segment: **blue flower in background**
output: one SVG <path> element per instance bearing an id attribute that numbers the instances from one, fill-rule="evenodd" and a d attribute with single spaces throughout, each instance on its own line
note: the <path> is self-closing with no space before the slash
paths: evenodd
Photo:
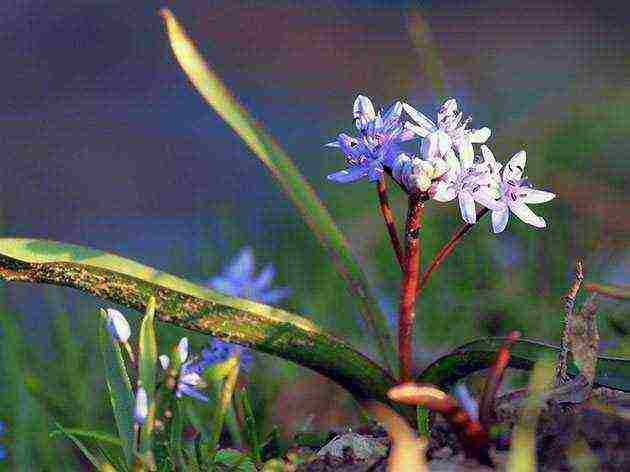
<path id="1" fill-rule="evenodd" d="M 236 255 L 220 275 L 213 277 L 209 283 L 209 287 L 219 292 L 236 297 L 248 299 L 256 302 L 268 304 L 275 304 L 288 296 L 291 291 L 287 288 L 272 288 L 271 285 L 276 271 L 271 264 L 266 265 L 256 277 L 253 250 L 246 246 Z M 251 365 L 252 356 L 250 351 L 239 346 L 215 339 L 202 352 L 201 362 L 212 364 L 222 362 L 233 356 L 240 355 L 241 366 L 246 369 Z"/>
<path id="2" fill-rule="evenodd" d="M 210 288 L 225 294 L 236 297 L 245 298 L 257 302 L 267 304 L 273 304 L 277 303 L 288 296 L 289 292 L 289 288 L 278 288 L 272 289 L 270 286 L 275 275 L 275 270 L 271 264 L 266 265 L 257 277 L 255 275 L 254 256 L 251 248 L 246 247 L 239 252 L 221 274 L 212 278 L 209 283 Z"/>
<path id="3" fill-rule="evenodd" d="M 2 445 L 0 445 L 0 461 L 5 459 L 7 457 L 7 453 L 6 448 Z M 0 421 L 0 436 L 3 436 L 5 433 L 5 426 L 3 421 Z"/>

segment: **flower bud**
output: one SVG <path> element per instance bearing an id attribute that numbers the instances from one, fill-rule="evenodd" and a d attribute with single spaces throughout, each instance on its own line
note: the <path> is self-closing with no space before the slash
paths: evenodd
<path id="1" fill-rule="evenodd" d="M 127 342 L 131 334 L 130 327 L 125 317 L 118 311 L 114 309 L 107 309 L 106 312 L 107 319 L 106 324 L 107 329 L 115 340 L 123 343 Z"/>

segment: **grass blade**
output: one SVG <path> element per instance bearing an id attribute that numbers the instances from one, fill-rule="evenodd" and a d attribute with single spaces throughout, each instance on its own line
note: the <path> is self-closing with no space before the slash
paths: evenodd
<path id="1" fill-rule="evenodd" d="M 65 429 L 59 424 L 55 423 L 56 426 L 62 434 L 63 434 L 75 444 L 90 463 L 98 470 L 100 470 L 101 463 L 74 434 Z"/>
<path id="2" fill-rule="evenodd" d="M 118 444 L 122 447 L 127 465 L 131 466 L 133 459 L 133 451 L 134 433 L 133 422 L 134 398 L 131 384 L 119 343 L 114 340 L 106 328 L 106 313 L 101 309 L 101 322 L 99 326 L 99 341 L 105 367 L 106 381 L 120 440 Z"/>
<path id="3" fill-rule="evenodd" d="M 155 462 L 152 454 L 154 421 L 155 423 L 156 401 L 155 395 L 156 391 L 157 351 L 157 344 L 155 332 L 155 323 L 154 319 L 156 306 L 156 301 L 154 297 L 150 297 L 146 308 L 146 312 L 141 325 L 139 340 L 138 368 L 139 370 L 139 384 L 147 391 L 148 405 L 148 416 L 141 429 L 140 435 L 139 452 L 147 464 L 154 469 Z"/>
<path id="4" fill-rule="evenodd" d="M 360 301 L 362 316 L 378 342 L 384 360 L 390 371 L 396 357 L 394 346 L 385 317 L 380 310 L 379 306 L 368 285 L 366 277 L 356 259 L 352 254 L 347 241 L 312 188 L 304 178 L 286 153 L 236 99 L 214 71 L 207 64 L 174 16 L 168 9 L 162 9 L 161 14 L 165 21 L 171 46 L 178 61 L 191 82 L 206 101 L 217 113 L 239 136 L 264 164 L 296 207 L 299 213 L 329 253 L 339 273 L 346 281 L 352 294 Z"/>

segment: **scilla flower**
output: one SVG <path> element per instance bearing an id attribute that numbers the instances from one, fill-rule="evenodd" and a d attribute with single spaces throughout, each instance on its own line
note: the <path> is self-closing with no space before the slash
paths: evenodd
<path id="1" fill-rule="evenodd" d="M 407 122 L 406 128 L 423 138 L 421 150 L 422 158 L 443 158 L 451 148 L 457 151 L 462 162 L 469 166 L 472 162 L 474 157 L 473 143 L 485 143 L 491 134 L 490 129 L 486 127 L 479 129 L 467 129 L 470 118 L 464 120 L 462 112 L 458 112 L 458 106 L 455 99 L 451 98 L 446 100 L 439 110 L 437 125 L 423 114 L 408 104 L 404 103 L 403 108 L 408 115 L 415 121 L 416 125 Z"/>
<path id="2" fill-rule="evenodd" d="M 445 161 L 441 159 L 435 159 L 431 161 L 402 153 L 397 156 L 392 166 L 392 176 L 405 187 L 408 193 L 427 192 L 431 195 L 437 187 L 438 182 L 448 172 L 449 168 Z"/>
<path id="3" fill-rule="evenodd" d="M 328 175 L 327 179 L 340 183 L 354 182 L 366 177 L 371 181 L 378 181 L 384 170 L 384 165 L 390 166 L 393 160 L 399 152 L 399 143 L 415 138 L 414 132 L 406 128 L 401 121 L 402 103 L 397 101 L 384 115 L 376 112 L 370 99 L 363 95 L 359 95 L 354 102 L 353 111 L 356 126 L 360 133 L 356 138 L 343 133 L 339 135 L 336 141 L 329 143 L 325 146 L 339 148 L 346 158 L 347 169 Z"/>
<path id="4" fill-rule="evenodd" d="M 496 194 L 494 189 L 496 182 L 493 178 L 492 173 L 485 163 L 470 163 L 466 160 L 459 161 L 452 152 L 445 155 L 449 167 L 448 178 L 444 181 L 439 183 L 432 199 L 441 202 L 446 202 L 458 199 L 461 214 L 464 221 L 470 224 L 476 223 L 476 214 L 475 201 L 492 210 L 503 210 L 504 204 L 495 200 Z"/>
<path id="5" fill-rule="evenodd" d="M 202 376 L 203 372 L 209 366 L 203 360 L 196 357 L 189 357 L 189 346 L 188 339 L 184 337 L 179 342 L 175 351 L 177 358 L 173 369 L 177 369 L 178 364 L 180 370 L 176 373 L 177 377 L 174 383 L 170 388 L 175 388 L 175 393 L 177 397 L 188 396 L 206 402 L 208 401 L 208 397 L 199 391 L 208 387 Z M 170 360 L 165 356 L 160 356 L 160 363 L 166 371 L 170 365 Z M 168 374 L 172 376 L 176 374 Z"/>
<path id="6" fill-rule="evenodd" d="M 254 256 L 251 248 L 247 247 L 241 250 L 231 261 L 221 274 L 212 278 L 209 284 L 210 288 L 225 294 L 267 304 L 274 304 L 287 297 L 290 291 L 286 288 L 271 288 L 271 284 L 275 275 L 275 270 L 271 264 L 266 265 L 256 277 L 255 273 Z"/>
<path id="7" fill-rule="evenodd" d="M 503 206 L 497 209 L 492 208 L 492 225 L 494 233 L 500 233 L 506 228 L 510 212 L 515 214 L 520 220 L 535 227 L 540 228 L 547 227 L 544 219 L 533 212 L 527 205 L 547 202 L 555 198 L 556 194 L 533 188 L 524 177 L 524 169 L 526 161 L 526 151 L 521 151 L 512 157 L 503 169 L 499 187 L 500 197 Z"/>

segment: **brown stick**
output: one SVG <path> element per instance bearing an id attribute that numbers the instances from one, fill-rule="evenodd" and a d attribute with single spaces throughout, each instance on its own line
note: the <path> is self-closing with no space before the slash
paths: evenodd
<path id="1" fill-rule="evenodd" d="M 386 183 L 384 174 L 377 182 L 377 191 L 380 205 L 380 209 L 386 225 L 392 247 L 394 251 L 401 270 L 404 270 L 404 265 L 403 252 L 396 227 L 395 221 L 389 202 Z"/>
<path id="2" fill-rule="evenodd" d="M 458 229 L 447 243 L 442 246 L 424 273 L 418 288 L 418 295 L 425 288 L 428 283 L 428 280 L 431 275 L 453 251 L 457 245 L 462 239 L 475 225 L 473 224 L 466 223 Z M 489 210 L 484 207 L 477 212 L 477 221 L 485 215 Z"/>
<path id="3" fill-rule="evenodd" d="M 563 297 L 565 302 L 564 307 L 564 327 L 561 342 L 561 348 L 558 354 L 555 384 L 558 385 L 566 381 L 567 375 L 567 359 L 569 348 L 569 323 L 572 317 L 576 299 L 584 278 L 583 266 L 580 260 L 576 261 L 574 279 L 566 295 Z"/>
<path id="4" fill-rule="evenodd" d="M 413 361 L 413 333 L 414 311 L 419 275 L 419 264 L 421 252 L 419 233 L 421 226 L 421 218 L 424 208 L 424 201 L 419 195 L 410 195 L 409 200 L 405 232 L 405 254 L 399 313 L 399 351 L 400 377 L 402 382 L 412 381 Z"/>
<path id="5" fill-rule="evenodd" d="M 479 409 L 479 422 L 487 429 L 489 429 L 493 414 L 493 408 L 497 394 L 501 384 L 504 373 L 510 358 L 510 349 L 520 336 L 520 332 L 514 331 L 508 335 L 508 338 L 500 348 L 498 352 L 497 356 L 488 373 L 482 396 Z"/>

